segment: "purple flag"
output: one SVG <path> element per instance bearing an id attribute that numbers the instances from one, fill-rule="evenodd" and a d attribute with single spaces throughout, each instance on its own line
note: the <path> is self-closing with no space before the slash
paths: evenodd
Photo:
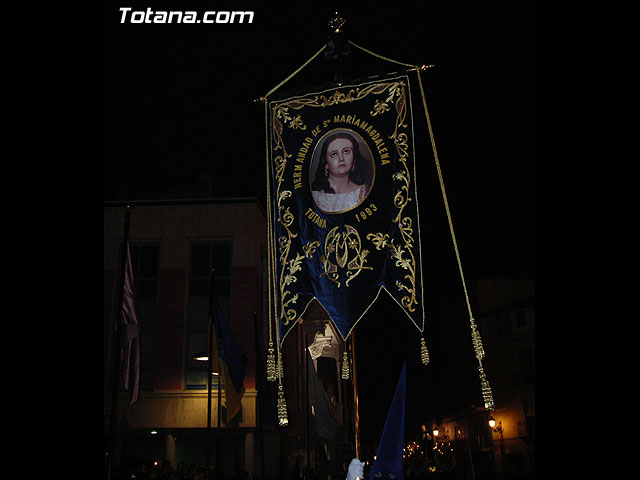
<path id="1" fill-rule="evenodd" d="M 136 297 L 129 245 L 126 243 L 126 260 L 122 309 L 123 345 L 122 350 L 123 382 L 125 389 L 130 392 L 130 404 L 134 403 L 138 400 L 139 390 L 140 368 L 140 317 L 136 303 Z"/>

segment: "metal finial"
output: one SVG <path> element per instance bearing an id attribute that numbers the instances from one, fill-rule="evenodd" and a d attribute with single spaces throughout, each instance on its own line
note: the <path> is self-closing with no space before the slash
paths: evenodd
<path id="1" fill-rule="evenodd" d="M 334 33 L 340 33 L 342 28 L 346 22 L 346 19 L 341 16 L 338 12 L 335 12 L 335 17 L 331 18 L 328 24 L 328 26 L 332 29 Z"/>

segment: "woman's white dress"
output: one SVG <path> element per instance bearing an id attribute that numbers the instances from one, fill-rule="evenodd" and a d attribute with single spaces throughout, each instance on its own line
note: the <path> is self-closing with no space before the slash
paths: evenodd
<path id="1" fill-rule="evenodd" d="M 313 199 L 321 210 L 328 213 L 336 213 L 346 211 L 351 209 L 358 205 L 366 196 L 366 185 L 359 185 L 359 188 L 351 192 L 340 194 L 334 194 L 317 191 L 312 191 Z"/>

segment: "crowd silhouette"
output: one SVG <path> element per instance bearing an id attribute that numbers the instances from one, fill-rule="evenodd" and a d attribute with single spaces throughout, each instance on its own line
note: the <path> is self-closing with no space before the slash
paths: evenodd
<path id="1" fill-rule="evenodd" d="M 188 464 L 184 462 L 179 462 L 174 469 L 170 461 L 165 460 L 160 463 L 155 462 L 152 464 L 148 462 L 140 462 L 127 474 L 126 478 L 130 480 L 206 480 L 206 469 L 204 465 Z M 257 477 L 251 477 L 247 471 L 230 476 L 226 475 L 222 472 L 215 473 L 212 468 L 210 475 L 210 480 L 261 480 Z"/>

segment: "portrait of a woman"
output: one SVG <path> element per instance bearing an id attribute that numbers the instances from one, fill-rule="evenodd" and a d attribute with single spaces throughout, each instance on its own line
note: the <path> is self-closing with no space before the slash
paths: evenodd
<path id="1" fill-rule="evenodd" d="M 353 135 L 344 131 L 338 131 L 328 135 L 323 142 L 318 160 L 318 164 L 311 185 L 312 195 L 315 202 L 322 211 L 329 213 L 336 213 L 349 210 L 360 204 L 366 197 L 372 185 L 372 161 L 363 156 L 360 145 L 356 140 Z"/>

